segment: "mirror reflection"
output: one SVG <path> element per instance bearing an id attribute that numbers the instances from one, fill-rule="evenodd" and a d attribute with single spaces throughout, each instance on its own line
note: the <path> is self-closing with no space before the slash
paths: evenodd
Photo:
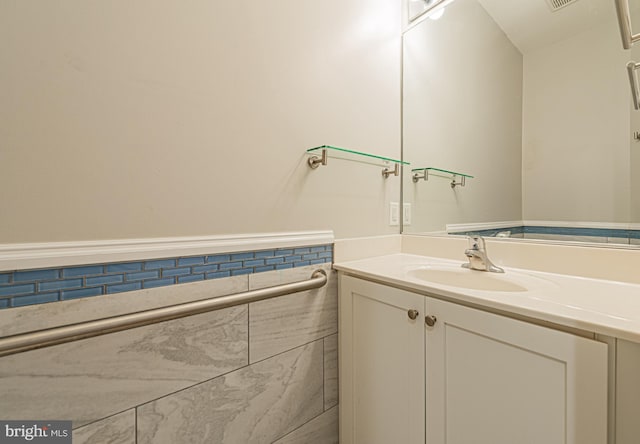
<path id="1" fill-rule="evenodd" d="M 640 62 L 640 48 L 623 51 L 614 2 L 598 0 L 454 0 L 413 22 L 403 36 L 403 158 L 412 163 L 403 175 L 403 202 L 411 205 L 411 223 L 404 225 L 404 233 L 476 233 L 532 239 L 566 240 L 640 245 L 640 208 L 637 191 L 640 157 L 635 153 L 640 147 L 631 135 L 640 129 L 640 113 L 633 111 L 626 64 L 635 57 Z M 427 167 L 450 172 L 431 171 L 427 179 L 413 177 Z M 631 7 L 635 25 L 638 8 Z M 463 174 L 470 176 L 463 185 L 459 183 Z"/>

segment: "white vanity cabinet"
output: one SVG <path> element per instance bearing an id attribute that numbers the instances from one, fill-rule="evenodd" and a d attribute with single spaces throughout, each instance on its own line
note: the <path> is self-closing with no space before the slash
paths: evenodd
<path id="1" fill-rule="evenodd" d="M 605 444 L 607 440 L 607 345 L 587 338 L 348 276 L 340 277 L 341 440 L 342 444 L 411 443 L 442 444 Z M 419 310 L 416 321 L 408 317 L 409 310 Z M 425 325 L 427 315 L 433 325 Z"/>
<path id="2" fill-rule="evenodd" d="M 438 319 L 433 327 L 426 327 L 427 444 L 509 444 L 513 443 L 576 444 L 603 444 L 607 442 L 607 345 L 590 339 L 432 298 L 426 298 L 427 314 Z"/>
<path id="3" fill-rule="evenodd" d="M 345 276 L 340 276 L 340 355 L 340 443 L 383 444 L 424 444 L 425 373 L 424 296 Z"/>

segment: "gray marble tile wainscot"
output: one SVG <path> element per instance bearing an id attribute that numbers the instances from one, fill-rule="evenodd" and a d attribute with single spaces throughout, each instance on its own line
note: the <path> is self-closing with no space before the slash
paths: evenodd
<path id="1" fill-rule="evenodd" d="M 172 444 L 181 442 L 238 444 L 243 443 L 269 444 L 319 415 L 323 412 L 322 375 L 323 346 L 321 340 L 287 352 L 151 403 L 138 407 L 138 444 Z"/>
<path id="2" fill-rule="evenodd" d="M 135 422 L 136 424 L 135 410 L 133 409 L 73 430 L 73 444 L 136 444 L 136 431 Z"/>
<path id="3" fill-rule="evenodd" d="M 279 440 L 283 443 L 327 444 L 337 441 L 337 283 L 329 264 L 325 264 L 141 291 L 6 310 L 0 320 L 0 336 L 147 309 L 307 279 L 316 268 L 321 267 L 330 275 L 329 284 L 321 289 L 284 296 L 271 300 L 231 308 L 0 358 L 0 417 L 8 419 L 72 419 L 74 424 L 74 441 L 81 444 L 102 443 L 127 444 L 134 443 L 272 443 Z"/>
<path id="4" fill-rule="evenodd" d="M 142 327 L 0 358 L 0 416 L 4 419 L 72 419 L 75 427 L 90 423 L 200 382 L 242 367 L 248 364 L 248 346 L 247 306 L 245 305 Z"/>
<path id="5" fill-rule="evenodd" d="M 338 383 L 338 374 L 339 370 L 338 363 L 338 335 L 336 334 L 324 338 L 324 400 L 325 410 L 337 405 L 339 388 Z"/>
<path id="6" fill-rule="evenodd" d="M 339 412 L 337 406 L 326 411 L 321 415 L 285 436 L 273 444 L 339 444 L 339 439 L 338 427 L 339 423 Z"/>
<path id="7" fill-rule="evenodd" d="M 249 304 L 250 352 L 250 363 L 257 362 L 266 358 L 301 345 L 336 333 L 338 320 L 337 282 L 335 273 L 328 271 L 329 281 L 325 287 L 318 289 Z M 250 276 L 249 285 L 250 289 L 254 289 L 277 285 L 303 279 L 309 276 L 309 270 L 304 275 L 299 272 L 287 273 L 278 271 L 258 274 Z"/>

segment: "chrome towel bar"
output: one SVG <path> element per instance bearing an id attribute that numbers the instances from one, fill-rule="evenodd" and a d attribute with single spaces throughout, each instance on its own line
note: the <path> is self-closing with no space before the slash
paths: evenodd
<path id="1" fill-rule="evenodd" d="M 631 17 L 630 13 L 629 0 L 615 0 L 618 20 L 623 44 L 624 49 L 630 49 L 634 43 L 640 41 L 640 34 L 633 34 L 631 22 Z"/>
<path id="2" fill-rule="evenodd" d="M 327 274 L 323 269 L 315 270 L 310 279 L 241 293 L 147 310 L 113 317 L 95 320 L 0 338 L 0 357 L 75 341 L 175 319 L 272 298 L 292 293 L 319 288 L 327 284 Z"/>

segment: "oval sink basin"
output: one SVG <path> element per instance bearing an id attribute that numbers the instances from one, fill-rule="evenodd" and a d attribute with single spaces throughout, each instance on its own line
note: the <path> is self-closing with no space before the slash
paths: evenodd
<path id="1" fill-rule="evenodd" d="M 466 269 L 461 267 L 457 268 L 453 267 L 424 267 L 408 271 L 409 276 L 423 281 L 455 287 L 476 290 L 504 292 L 524 292 L 529 290 L 525 287 L 513 281 L 510 271 L 504 274 L 479 271 Z"/>

